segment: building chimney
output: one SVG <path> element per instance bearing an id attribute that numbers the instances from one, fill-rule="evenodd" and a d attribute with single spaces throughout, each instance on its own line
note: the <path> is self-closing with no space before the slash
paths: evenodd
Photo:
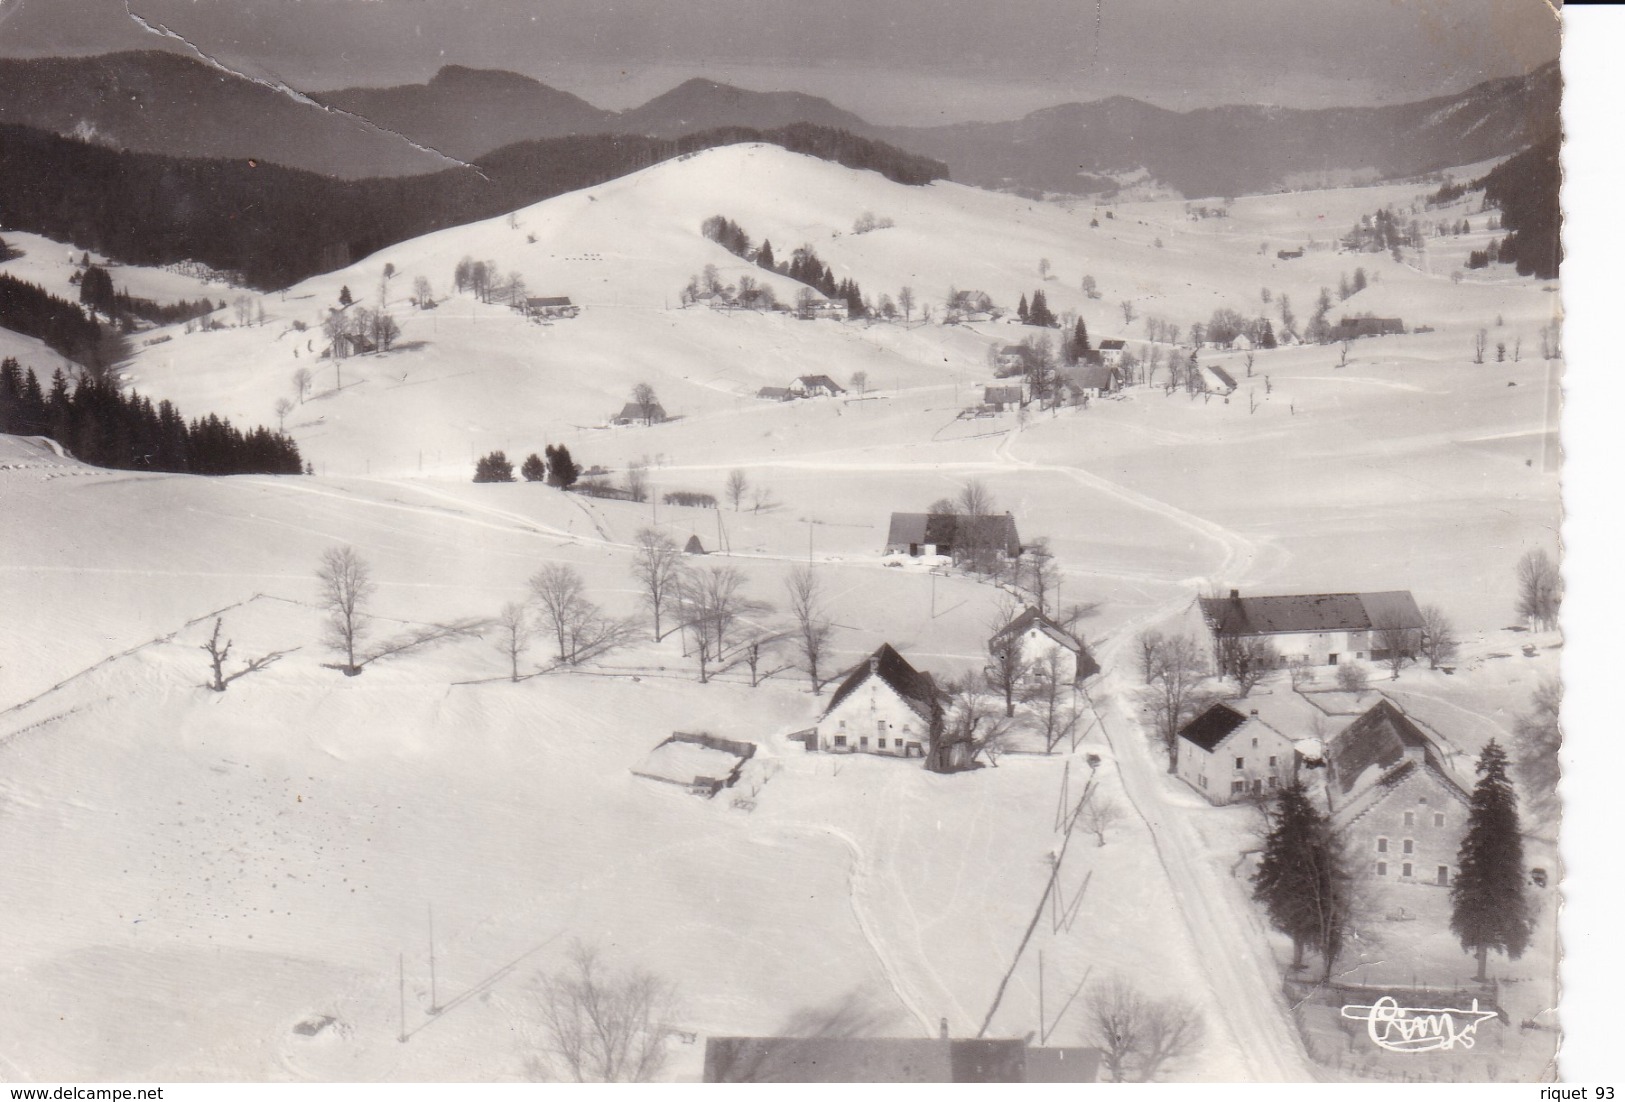
<path id="1" fill-rule="evenodd" d="M 950 1039 L 949 1023 L 946 1017 L 940 1018 L 939 1035 L 941 1039 L 946 1040 Z"/>
<path id="2" fill-rule="evenodd" d="M 870 675 L 875 675 L 878 671 L 878 666 L 879 660 L 877 655 L 871 655 L 868 660 L 869 670 Z"/>
<path id="3" fill-rule="evenodd" d="M 1234 588 L 1230 590 L 1230 600 L 1239 600 L 1239 589 L 1234 589 Z"/>
<path id="4" fill-rule="evenodd" d="M 1250 715 L 1254 717 L 1258 716 L 1258 712 L 1256 708 L 1250 710 Z"/>

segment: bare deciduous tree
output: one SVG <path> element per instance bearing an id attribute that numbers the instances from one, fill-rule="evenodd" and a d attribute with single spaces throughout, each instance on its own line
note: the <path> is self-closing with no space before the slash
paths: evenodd
<path id="1" fill-rule="evenodd" d="M 1074 821 L 1075 825 L 1096 837 L 1098 847 L 1105 847 L 1107 833 L 1126 817 L 1123 808 L 1103 792 L 1097 784 L 1091 784 L 1080 805 Z"/>
<path id="2" fill-rule="evenodd" d="M 225 692 L 228 685 L 237 679 L 264 669 L 292 651 L 276 651 L 249 660 L 243 668 L 229 675 L 225 674 L 224 667 L 233 644 L 229 639 L 222 645 L 220 641 L 223 620 L 217 616 L 210 639 L 199 647 L 210 655 L 211 677 L 209 688 L 216 692 Z"/>
<path id="3" fill-rule="evenodd" d="M 911 320 L 911 315 L 915 305 L 915 297 L 911 287 L 905 286 L 898 292 L 897 301 L 899 308 L 904 312 L 905 322 Z"/>
<path id="4" fill-rule="evenodd" d="M 1038 728 L 1044 739 L 1046 753 L 1051 753 L 1063 739 L 1071 738 L 1076 749 L 1078 725 L 1081 714 L 1069 667 L 1073 662 L 1058 648 L 1049 651 L 1030 667 L 1033 674 L 1023 698 L 1032 709 Z"/>
<path id="5" fill-rule="evenodd" d="M 572 565 L 553 563 L 545 566 L 528 580 L 533 600 L 539 605 L 546 623 L 553 633 L 557 648 L 557 659 L 562 662 L 570 661 L 572 637 L 592 611 L 592 606 L 585 596 L 584 580 Z"/>
<path id="6" fill-rule="evenodd" d="M 370 618 L 366 607 L 375 590 L 369 567 L 352 546 L 330 548 L 323 553 L 318 567 L 319 603 L 327 617 L 324 642 L 329 648 L 343 653 L 346 660 L 342 670 L 351 677 L 361 672 L 356 657 L 356 645 L 368 632 Z"/>
<path id="7" fill-rule="evenodd" d="M 1218 650 L 1221 672 L 1235 679 L 1241 697 L 1246 698 L 1265 676 L 1279 666 L 1279 655 L 1273 643 L 1260 636 L 1225 635 L 1220 638 Z"/>
<path id="8" fill-rule="evenodd" d="M 1168 756 L 1168 772 L 1173 773 L 1177 768 L 1178 736 L 1180 728 L 1195 712 L 1200 701 L 1198 688 L 1206 673 L 1206 665 L 1202 649 L 1193 637 L 1180 635 L 1164 639 L 1156 654 L 1148 695 L 1148 703 L 1155 726 L 1155 735 Z"/>
<path id="9" fill-rule="evenodd" d="M 509 602 L 503 608 L 496 621 L 499 632 L 497 643 L 499 650 L 509 658 L 511 680 L 516 683 L 519 679 L 518 664 L 520 657 L 528 648 L 532 630 L 526 605 L 522 602 Z"/>
<path id="10" fill-rule="evenodd" d="M 278 397 L 273 408 L 278 420 L 278 432 L 282 433 L 285 429 L 285 419 L 287 415 L 294 407 L 294 403 L 286 397 Z"/>
<path id="11" fill-rule="evenodd" d="M 1135 307 L 1132 300 L 1125 299 L 1120 302 L 1119 306 L 1122 314 L 1125 328 L 1131 324 L 1137 315 Z"/>
<path id="12" fill-rule="evenodd" d="M 543 981 L 541 996 L 542 1024 L 555 1066 L 577 1082 L 649 1082 L 665 1067 L 677 1012 L 676 989 L 671 983 L 638 968 L 615 973 L 601 965 L 596 950 L 576 942 L 566 967 Z"/>
<path id="13" fill-rule="evenodd" d="M 860 397 L 865 394 L 868 388 L 868 377 L 865 371 L 860 370 L 853 372 L 850 378 L 851 389 Z"/>
<path id="14" fill-rule="evenodd" d="M 638 503 L 648 501 L 648 463 L 646 458 L 645 460 L 629 464 L 626 475 L 626 489 L 632 501 Z"/>
<path id="15" fill-rule="evenodd" d="M 979 753 L 985 754 L 990 765 L 997 766 L 998 757 L 1004 752 L 1014 727 L 1012 720 L 996 715 L 997 709 L 981 691 L 972 677 L 945 682 L 942 686 L 947 702 L 937 742 L 943 746 L 965 745 L 969 747 L 972 759 Z"/>
<path id="16" fill-rule="evenodd" d="M 1369 669 L 1359 662 L 1343 662 L 1337 666 L 1336 680 L 1340 690 L 1357 694 L 1365 692 L 1369 689 Z"/>
<path id="17" fill-rule="evenodd" d="M 793 570 L 786 580 L 790 612 L 795 621 L 795 641 L 816 696 L 821 693 L 822 683 L 820 670 L 833 630 L 823 607 L 821 581 L 809 565 Z"/>
<path id="18" fill-rule="evenodd" d="M 1160 631 L 1147 630 L 1140 633 L 1136 640 L 1140 663 L 1140 673 L 1143 684 L 1151 684 L 1157 672 L 1159 656 L 1166 639 Z"/>
<path id="19" fill-rule="evenodd" d="M 1562 593 L 1562 581 L 1557 567 L 1545 550 L 1530 550 L 1520 558 L 1516 570 L 1518 589 L 1517 614 L 1537 630 L 1549 629 L 1557 625 Z"/>
<path id="20" fill-rule="evenodd" d="M 682 566 L 682 555 L 675 542 L 663 533 L 651 528 L 643 528 L 637 532 L 634 543 L 636 550 L 632 569 L 641 586 L 641 598 L 653 617 L 654 637 L 657 642 L 663 638 L 662 615 L 674 600 L 674 589 Z"/>
<path id="21" fill-rule="evenodd" d="M 741 503 L 748 489 L 748 480 L 744 470 L 736 468 L 730 471 L 725 486 L 725 493 L 735 510 L 739 511 Z"/>
<path id="22" fill-rule="evenodd" d="M 1517 716 L 1514 739 L 1517 777 L 1522 784 L 1525 805 L 1536 818 L 1550 823 L 1558 809 L 1558 786 L 1561 775 L 1560 751 L 1562 742 L 1560 715 L 1563 692 L 1561 682 L 1554 678 L 1541 681 L 1532 697 L 1531 710 Z"/>
<path id="23" fill-rule="evenodd" d="M 655 390 L 651 385 L 645 382 L 639 382 L 632 388 L 632 402 L 638 407 L 640 418 L 646 423 L 652 423 L 656 413 L 655 407 L 659 404 Z"/>
<path id="24" fill-rule="evenodd" d="M 1299 657 L 1292 660 L 1288 665 L 1288 669 L 1291 687 L 1295 691 L 1300 691 L 1316 681 L 1316 671 L 1307 658 Z"/>
<path id="25" fill-rule="evenodd" d="M 1474 364 L 1481 364 L 1485 362 L 1485 353 L 1488 343 L 1487 329 L 1482 328 L 1476 331 L 1474 338 Z"/>
<path id="26" fill-rule="evenodd" d="M 979 573 L 989 573 L 996 554 L 997 534 L 994 518 L 995 507 L 993 499 L 985 484 L 976 479 L 965 484 L 953 505 L 958 518 L 954 526 L 953 549 L 954 558 Z"/>
<path id="27" fill-rule="evenodd" d="M 309 369 L 301 367 L 293 373 L 292 380 L 295 387 L 298 401 L 302 404 L 305 400 L 312 382 L 312 375 Z"/>
<path id="28" fill-rule="evenodd" d="M 1085 1010 L 1085 1037 L 1101 1051 L 1103 1061 L 1112 1082 L 1151 1081 L 1171 1063 L 1196 1051 L 1202 1043 L 1204 1028 L 1196 1009 L 1181 999 L 1150 999 L 1120 976 L 1112 976 L 1092 986 Z"/>
<path id="29" fill-rule="evenodd" d="M 1397 680 L 1403 667 L 1414 659 L 1421 642 L 1421 632 L 1395 617 L 1380 617 L 1373 625 L 1372 639 L 1373 645 L 1373 657 L 1389 669 L 1392 680 Z"/>

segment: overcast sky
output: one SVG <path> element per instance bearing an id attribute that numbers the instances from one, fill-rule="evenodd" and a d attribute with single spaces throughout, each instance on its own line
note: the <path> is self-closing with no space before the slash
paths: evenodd
<path id="1" fill-rule="evenodd" d="M 1309 107 L 1394 102 L 1458 90 L 1484 79 L 1520 73 L 1558 56 L 1559 26 L 1543 0 L 778 0 L 0 0 L 0 55 L 33 56 L 184 45 L 143 30 L 130 13 L 169 30 L 234 68 L 304 90 L 423 81 L 445 63 L 519 71 L 610 108 L 628 108 L 697 74 L 759 90 L 793 89 L 821 95 L 875 122 L 909 124 L 1011 118 L 1051 104 L 1125 94 L 1177 109 L 1240 102 Z"/>

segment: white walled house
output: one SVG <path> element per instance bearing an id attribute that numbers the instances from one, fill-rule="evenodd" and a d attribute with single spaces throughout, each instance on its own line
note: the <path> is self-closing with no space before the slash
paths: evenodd
<path id="1" fill-rule="evenodd" d="M 1034 607 L 1030 606 L 989 639 L 989 652 L 1003 654 L 1006 647 L 1016 647 L 1020 653 L 1019 661 L 1025 666 L 1032 667 L 1047 663 L 1052 654 L 1059 657 L 1063 677 L 1071 684 L 1080 684 L 1089 677 L 1100 672 L 1100 667 L 1081 640 Z"/>
<path id="2" fill-rule="evenodd" d="M 1103 365 L 1110 367 L 1121 367 L 1127 343 L 1121 339 L 1106 339 L 1099 342 L 1098 349 Z"/>
<path id="3" fill-rule="evenodd" d="M 1177 775 L 1213 804 L 1225 804 L 1256 796 L 1266 796 L 1291 783 L 1297 777 L 1297 757 L 1293 739 L 1259 719 L 1256 712 L 1246 715 L 1227 704 L 1216 703 L 1186 724 L 1178 735 Z"/>
<path id="4" fill-rule="evenodd" d="M 1256 596 L 1243 597 L 1233 588 L 1228 597 L 1200 598 L 1202 616 L 1213 636 L 1222 669 L 1224 641 L 1263 637 L 1274 645 L 1283 666 L 1301 658 L 1312 665 L 1337 665 L 1340 661 L 1361 660 L 1380 661 L 1388 656 L 1388 636 L 1397 630 L 1412 653 L 1419 645 L 1423 618 L 1410 591 Z"/>
<path id="5" fill-rule="evenodd" d="M 1451 776 L 1431 738 L 1386 697 L 1333 739 L 1329 749 L 1327 796 L 1332 809 L 1331 822 L 1363 875 L 1382 881 L 1445 887 L 1453 880 L 1470 805 L 1470 794 Z"/>
<path id="6" fill-rule="evenodd" d="M 846 390 L 827 375 L 805 375 L 796 378 L 787 389 L 796 397 L 837 397 L 845 394 Z"/>
<path id="7" fill-rule="evenodd" d="M 854 669 L 839 686 L 817 726 L 804 734 L 806 749 L 835 753 L 869 753 L 903 757 L 924 757 L 942 721 L 942 693 L 929 674 L 914 669 L 892 646 L 884 644 L 865 661 Z"/>

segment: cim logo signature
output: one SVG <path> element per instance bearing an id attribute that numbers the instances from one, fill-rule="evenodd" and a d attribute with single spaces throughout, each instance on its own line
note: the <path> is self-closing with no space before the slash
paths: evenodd
<path id="1" fill-rule="evenodd" d="M 1450 1050 L 1458 1046 L 1468 1050 L 1474 1046 L 1476 1029 L 1485 1021 L 1499 1017 L 1495 1011 L 1481 1010 L 1475 997 L 1470 1009 L 1432 1008 L 1402 1008 L 1393 997 L 1384 996 L 1371 1005 L 1346 1005 L 1340 1010 L 1343 1018 L 1367 1023 L 1368 1037 L 1380 1048 L 1390 1051 L 1411 1053 Z"/>

